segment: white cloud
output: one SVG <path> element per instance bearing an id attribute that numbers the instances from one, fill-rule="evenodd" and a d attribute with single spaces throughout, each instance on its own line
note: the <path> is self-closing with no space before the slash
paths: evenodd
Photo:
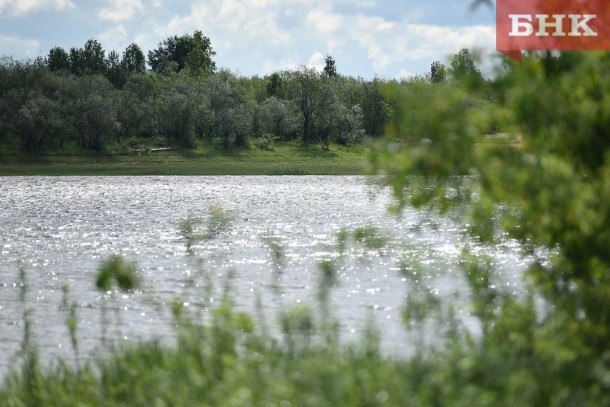
<path id="1" fill-rule="evenodd" d="M 320 73 L 323 69 L 325 65 L 325 56 L 323 53 L 319 52 L 315 52 L 310 56 L 306 65 L 309 68 L 313 68 Z"/>
<path id="2" fill-rule="evenodd" d="M 340 72 L 342 60 L 349 69 L 369 72 L 366 76 L 378 75 L 396 77 L 406 65 L 414 66 L 414 62 L 427 65 L 436 59 L 444 59 L 446 55 L 457 51 L 461 48 L 477 46 L 493 49 L 495 44 L 494 28 L 490 26 L 453 27 L 428 24 L 416 24 L 410 14 L 397 15 L 392 20 L 375 15 L 372 0 L 362 0 L 358 2 L 311 0 L 200 0 L 192 5 L 188 14 L 174 16 L 168 24 L 158 23 L 155 31 L 158 42 L 170 35 L 179 35 L 199 30 L 211 38 L 220 65 L 250 73 L 267 73 L 271 70 L 304 65 L 320 68 L 323 64 L 323 55 L 330 54 L 336 58 Z M 368 12 L 342 13 L 335 6 L 348 3 Z"/>
<path id="3" fill-rule="evenodd" d="M 493 48 L 495 44 L 495 29 L 491 26 L 476 26 L 454 27 L 432 25 L 414 24 L 406 22 L 398 23 L 391 23 L 384 21 L 377 17 L 358 16 L 353 20 L 346 29 L 345 34 L 367 50 L 367 54 L 375 71 L 381 71 L 394 64 L 405 63 L 409 61 L 441 59 L 444 55 L 455 52 L 462 48 L 480 47 L 485 48 Z"/>
<path id="4" fill-rule="evenodd" d="M 181 34 L 187 32 L 191 32 L 197 29 L 204 31 L 205 35 L 213 37 L 216 32 L 217 41 L 221 41 L 223 50 L 239 49 L 252 46 L 258 48 L 261 44 L 282 45 L 287 45 L 291 37 L 290 32 L 279 27 L 278 20 L 278 9 L 275 4 L 282 2 L 278 0 L 259 0 L 255 1 L 241 0 L 216 0 L 203 3 L 194 4 L 189 15 L 181 17 L 176 15 L 166 27 L 167 35 Z"/>
<path id="5" fill-rule="evenodd" d="M 340 16 L 327 12 L 317 9 L 319 10 L 313 10 L 309 12 L 305 20 L 307 24 L 315 28 L 316 33 L 319 35 L 327 35 L 331 34 L 339 29 L 342 24 Z"/>
<path id="6" fill-rule="evenodd" d="M 40 44 L 37 40 L 26 39 L 10 36 L 0 35 L 0 48 L 3 54 L 11 56 L 14 55 L 21 55 L 25 54 L 25 58 L 35 58 L 41 53 Z"/>
<path id="7" fill-rule="evenodd" d="M 432 16 L 414 0 L 396 2 L 376 0 L 200 0 L 182 1 L 152 0 L 0 0 L 0 14 L 9 22 L 11 16 L 43 8 L 62 10 L 78 6 L 78 13 L 62 13 L 62 21 L 75 22 L 58 27 L 48 36 L 54 39 L 38 38 L 46 51 L 54 45 L 73 46 L 75 39 L 97 37 L 107 49 L 122 50 L 128 43 L 135 42 L 145 51 L 151 50 L 169 36 L 187 34 L 200 30 L 211 39 L 217 65 L 242 72 L 246 75 L 264 74 L 283 69 L 294 69 L 304 65 L 320 67 L 326 54 L 332 55 L 337 62 L 337 70 L 343 74 L 367 77 L 376 76 L 394 78 L 405 73 L 425 72 L 433 60 L 440 60 L 464 47 L 478 46 L 487 50 L 495 48 L 495 35 L 492 21 L 477 25 L 465 26 L 467 18 L 456 18 L 456 26 L 429 23 L 435 19 L 447 21 L 447 16 L 442 17 L 445 9 L 430 7 L 436 13 Z M 10 33 L 0 28 L 0 34 L 30 37 L 31 28 L 37 26 L 33 16 L 19 16 L 19 24 L 30 29 L 13 29 Z M 23 55 L 23 51 L 17 51 L 15 55 Z"/>
<path id="8" fill-rule="evenodd" d="M 98 15 L 101 19 L 116 22 L 130 20 L 144 10 L 144 6 L 140 0 L 114 0 L 110 2 L 109 7 L 102 9 Z"/>
<path id="9" fill-rule="evenodd" d="M 104 46 L 107 51 L 115 50 L 120 53 L 126 46 L 126 42 L 129 42 L 127 30 L 123 25 L 119 24 L 119 25 L 114 26 L 102 33 L 97 37 Z"/>
<path id="10" fill-rule="evenodd" d="M 64 10 L 66 9 L 75 7 L 74 3 L 70 0 L 0 0 L 0 15 L 4 14 L 5 9 L 11 15 L 22 16 L 34 11 L 46 9 Z"/>
<path id="11" fill-rule="evenodd" d="M 405 69 L 400 69 L 398 75 L 395 79 L 399 80 L 402 79 L 407 79 L 412 78 L 417 76 L 418 75 L 414 73 Z"/>

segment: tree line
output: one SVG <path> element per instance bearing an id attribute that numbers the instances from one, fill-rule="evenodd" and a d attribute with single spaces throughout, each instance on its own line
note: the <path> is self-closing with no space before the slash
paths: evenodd
<path id="1" fill-rule="evenodd" d="M 115 51 L 106 52 L 97 40 L 91 38 L 80 48 L 53 47 L 45 57 L 24 61 L 17 61 L 10 57 L 0 58 L 0 144 L 13 144 L 25 151 L 35 152 L 64 147 L 71 144 L 86 149 L 105 151 L 109 145 L 149 140 L 185 148 L 195 147 L 197 139 L 217 143 L 226 149 L 249 146 L 253 141 L 264 147 L 276 140 L 301 140 L 306 143 L 312 142 L 350 144 L 360 142 L 365 136 L 376 137 L 384 134 L 388 123 L 392 121 L 394 108 L 386 93 L 388 82 L 380 79 L 367 80 L 340 75 L 332 56 L 327 56 L 325 68 L 320 72 L 304 66 L 297 70 L 281 71 L 265 76 L 241 77 L 225 69 L 218 70 L 213 59 L 215 53 L 208 38 L 196 30 L 193 35 L 172 36 L 159 43 L 157 48 L 148 53 L 148 59 L 138 44 L 132 43 L 120 54 Z M 446 68 L 436 61 L 425 81 L 432 84 L 446 81 L 450 73 L 459 72 L 455 67 Z"/>

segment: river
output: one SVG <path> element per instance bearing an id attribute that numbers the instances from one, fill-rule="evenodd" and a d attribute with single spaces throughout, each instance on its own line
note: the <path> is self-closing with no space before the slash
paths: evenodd
<path id="1" fill-rule="evenodd" d="M 45 361 L 71 356 L 69 337 L 60 308 L 63 284 L 69 284 L 71 297 L 76 301 L 79 326 L 78 335 L 82 354 L 89 357 L 99 345 L 102 331 L 100 321 L 102 304 L 111 305 L 109 336 L 121 342 L 157 337 L 171 340 L 173 333 L 169 304 L 178 297 L 188 308 L 200 313 L 205 304 L 217 302 L 230 270 L 234 270 L 231 286 L 239 308 L 255 315 L 257 296 L 272 326 L 277 312 L 297 304 L 315 304 L 320 261 L 337 261 L 338 283 L 332 294 L 332 308 L 340 323 L 341 337 L 347 341 L 357 340 L 372 315 L 383 337 L 382 344 L 389 353 L 409 349 L 410 338 L 402 323 L 401 310 L 412 284 L 400 271 L 400 264 L 423 264 L 426 271 L 419 289 L 456 302 L 458 313 L 468 322 L 467 290 L 456 264 L 463 247 L 489 254 L 498 268 L 498 280 L 509 289 L 519 290 L 521 273 L 528 261 L 521 257 L 519 246 L 508 240 L 493 249 L 478 246 L 465 236 L 462 223 L 430 212 L 407 209 L 399 216 L 390 215 L 387 209 L 392 199 L 388 189 L 371 183 L 371 178 L 326 176 L 211 176 L 207 177 L 0 177 L 0 378 L 14 362 L 23 333 L 23 306 L 20 300 L 19 266 L 24 268 L 29 288 L 26 305 L 32 310 L 34 339 Z M 104 294 L 95 290 L 95 274 L 101 262 L 115 253 L 136 262 L 143 281 L 142 289 L 131 293 Z M 215 238 L 196 243 L 189 255 L 178 225 L 186 219 L 208 218 L 211 207 L 221 208 L 231 221 Z M 388 238 L 383 249 L 366 249 L 356 244 L 349 245 L 340 263 L 337 252 L 337 233 L 352 230 L 366 225 Z M 277 243 L 283 252 L 281 274 L 274 271 L 270 241 Z M 209 276 L 214 288 L 210 298 L 205 298 L 203 273 Z"/>

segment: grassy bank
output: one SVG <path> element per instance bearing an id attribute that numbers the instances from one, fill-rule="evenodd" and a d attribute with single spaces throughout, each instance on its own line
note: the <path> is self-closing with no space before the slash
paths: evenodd
<path id="1" fill-rule="evenodd" d="M 352 147 L 332 146 L 327 150 L 317 145 L 304 146 L 299 143 L 281 143 L 272 150 L 259 149 L 254 147 L 244 150 L 225 151 L 211 147 L 200 146 L 192 150 L 167 150 L 137 153 L 95 154 L 74 150 L 68 150 L 35 155 L 25 154 L 5 147 L 0 153 L 0 176 L 13 175 L 357 175 L 362 174 L 366 164 L 367 148 L 359 146 Z"/>

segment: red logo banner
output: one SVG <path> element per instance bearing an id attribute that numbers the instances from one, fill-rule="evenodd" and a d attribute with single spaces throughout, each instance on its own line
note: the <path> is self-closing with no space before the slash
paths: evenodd
<path id="1" fill-rule="evenodd" d="M 548 50 L 610 50 L 610 1 L 602 0 L 496 0 L 496 49 L 500 52 L 519 61 L 521 60 L 521 51 Z"/>

